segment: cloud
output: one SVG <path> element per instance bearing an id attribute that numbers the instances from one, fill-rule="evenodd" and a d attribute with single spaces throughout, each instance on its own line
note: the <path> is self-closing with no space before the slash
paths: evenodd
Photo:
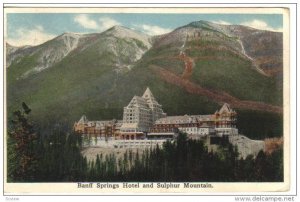
<path id="1" fill-rule="evenodd" d="M 226 21 L 220 20 L 216 20 L 218 21 L 212 21 L 213 23 L 225 25 L 231 25 L 231 23 Z"/>
<path id="2" fill-rule="evenodd" d="M 268 25 L 265 21 L 255 19 L 251 21 L 242 22 L 241 25 L 247 26 L 258 29 L 272 31 L 278 32 L 282 32 L 282 28 L 275 28 Z"/>
<path id="3" fill-rule="evenodd" d="M 100 30 L 106 30 L 112 27 L 117 25 L 121 25 L 122 24 L 117 21 L 111 18 L 107 17 L 101 17 L 103 18 L 99 18 L 100 25 L 98 26 L 102 29 Z"/>
<path id="4" fill-rule="evenodd" d="M 171 32 L 173 30 L 171 29 L 165 28 L 154 25 L 143 24 L 141 25 L 132 25 L 135 27 L 148 34 L 149 35 L 159 35 Z"/>
<path id="5" fill-rule="evenodd" d="M 16 30 L 16 36 L 11 38 L 8 36 L 7 42 L 12 45 L 15 46 L 19 46 L 30 45 L 35 46 L 43 43 L 57 36 L 46 32 L 45 31 L 43 27 L 39 25 L 38 25 L 33 28 L 34 29 L 24 28 L 20 28 Z"/>
<path id="6" fill-rule="evenodd" d="M 122 25 L 121 23 L 110 17 L 101 17 L 97 20 L 91 19 L 89 15 L 84 14 L 80 14 L 80 15 L 75 16 L 74 21 L 76 22 L 84 28 L 89 29 L 97 30 L 100 31 L 104 31 L 114 26 L 118 25 Z M 136 28 L 150 35 L 158 35 L 167 33 L 173 30 L 170 29 L 161 27 L 154 25 L 142 24 L 138 24 L 140 25 L 132 25 Z"/>
<path id="7" fill-rule="evenodd" d="M 251 21 L 245 21 L 238 24 L 254 28 L 256 29 L 265 30 L 278 32 L 282 32 L 282 28 L 276 28 L 272 27 L 266 23 L 266 22 L 262 20 L 255 19 Z M 216 20 L 218 21 L 212 21 L 213 23 L 225 25 L 232 25 L 232 23 L 226 21 L 220 20 Z"/>
<path id="8" fill-rule="evenodd" d="M 86 15 L 85 14 L 82 14 L 75 16 L 74 21 L 83 27 L 87 29 L 91 29 L 95 30 L 99 29 L 99 25 L 98 24 L 95 20 L 91 19 Z"/>
<path id="9" fill-rule="evenodd" d="M 80 14 L 80 15 L 75 16 L 74 21 L 84 28 L 87 29 L 102 31 L 106 30 L 116 25 L 120 25 L 122 24 L 112 18 L 108 17 L 102 17 L 97 20 L 91 19 L 88 15 L 84 14 Z"/>

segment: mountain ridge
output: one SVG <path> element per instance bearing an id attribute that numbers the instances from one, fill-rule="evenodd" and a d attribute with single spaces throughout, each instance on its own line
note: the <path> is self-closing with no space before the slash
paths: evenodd
<path id="1" fill-rule="evenodd" d="M 241 28 L 237 28 L 230 30 L 238 34 L 230 36 L 219 32 L 223 25 L 218 25 L 219 31 L 210 26 L 203 28 L 182 26 L 164 35 L 152 37 L 120 26 L 113 27 L 101 33 L 79 35 L 72 33 L 65 33 L 37 47 L 28 47 L 23 56 L 16 50 L 8 58 L 14 58 L 11 64 L 7 69 L 7 88 L 8 111 L 15 111 L 22 102 L 26 102 L 33 110 L 33 118 L 41 124 L 52 125 L 58 122 L 66 122 L 71 126 L 83 113 L 96 120 L 101 119 L 121 118 L 123 107 L 129 102 L 133 95 L 142 93 L 148 85 L 168 114 L 172 115 L 189 114 L 210 114 L 223 103 L 229 101 L 244 116 L 240 119 L 242 123 L 246 122 L 249 113 L 259 121 L 256 128 L 280 134 L 280 122 L 282 114 L 282 83 L 277 75 L 266 74 L 263 69 L 255 69 L 256 64 L 260 68 L 259 63 L 254 64 L 259 56 L 260 60 L 273 53 L 273 49 L 280 49 L 280 43 L 271 43 L 279 37 L 270 32 L 259 32 L 255 34 Z M 38 72 L 32 72 L 34 68 L 41 64 L 52 64 Z M 263 37 L 252 40 L 254 44 L 250 46 L 242 42 L 256 36 Z M 256 129 L 250 129 L 246 123 L 241 128 L 254 134 Z M 54 59 L 43 60 L 43 56 L 52 56 L 58 53 L 61 57 L 53 57 Z M 271 69 L 274 60 L 272 55 L 267 61 Z M 269 128 L 270 123 L 275 123 L 278 125 Z M 255 57 L 251 54 L 251 50 L 255 53 Z M 275 56 L 280 60 L 280 54 Z M 30 71 L 26 76 L 21 76 Z M 260 50 L 256 54 L 254 50 Z"/>
<path id="2" fill-rule="evenodd" d="M 213 31 L 223 34 L 228 37 L 236 39 L 236 41 L 232 41 L 233 45 L 231 47 L 239 52 L 253 62 L 255 69 L 266 76 L 277 76 L 278 78 L 282 78 L 282 72 L 279 67 L 283 65 L 279 59 L 282 58 L 282 47 L 277 52 L 273 57 L 270 53 L 266 58 L 255 54 L 256 50 L 252 50 L 254 46 L 247 42 L 253 35 L 268 33 L 274 33 L 277 35 L 276 39 L 282 37 L 282 33 L 256 29 L 242 25 L 225 25 L 214 23 L 208 21 L 200 20 L 188 24 L 174 29 L 171 33 L 155 36 L 149 36 L 139 31 L 122 26 L 114 26 L 100 33 L 89 33 L 85 34 L 66 32 L 42 44 L 36 46 L 20 47 L 14 47 L 13 49 L 19 50 L 17 54 L 12 54 L 16 51 L 10 51 L 11 49 L 7 43 L 7 67 L 10 66 L 12 61 L 24 56 L 21 50 L 26 50 L 27 54 L 34 54 L 34 49 L 48 43 L 53 40 L 57 40 L 61 38 L 74 38 L 89 37 L 103 34 L 114 35 L 120 38 L 125 38 L 131 35 L 135 35 L 132 37 L 141 41 L 146 45 L 148 50 L 149 50 L 156 41 L 160 41 L 160 45 L 164 45 L 166 42 L 162 41 L 161 39 L 173 33 L 177 33 L 181 29 L 190 29 L 189 32 L 199 32 L 199 29 Z M 40 61 L 40 67 L 36 67 L 35 72 L 45 69 L 64 58 L 69 52 L 74 49 L 68 46 L 58 54 L 48 54 L 41 56 L 49 59 L 49 63 Z M 185 37 L 173 37 L 173 39 L 180 43 L 184 40 Z M 253 32 L 245 36 L 244 35 L 245 30 Z M 278 47 L 282 46 L 282 41 L 282 39 L 274 41 L 280 41 Z M 137 58 L 140 58 L 144 52 L 141 52 Z M 266 41 L 262 41 L 259 46 L 262 46 Z M 270 64 L 270 60 L 275 61 L 275 64 Z M 274 53 L 270 48 L 266 51 Z M 191 33 L 188 37 L 192 37 Z M 188 32 L 183 30 L 184 33 Z"/>
<path id="3" fill-rule="evenodd" d="M 25 77 L 31 74 L 37 73 L 51 67 L 62 60 L 72 52 L 75 51 L 84 51 L 87 47 L 95 45 L 99 39 L 106 37 L 106 38 L 110 43 L 107 42 L 106 46 L 109 51 L 116 55 L 120 54 L 114 44 L 116 43 L 114 39 L 120 39 L 124 40 L 129 43 L 133 43 L 136 52 L 131 53 L 136 57 L 132 60 L 134 61 L 139 60 L 146 50 L 147 50 L 151 47 L 151 43 L 148 35 L 142 35 L 142 33 L 136 33 L 132 30 L 124 28 L 125 27 L 115 26 L 101 33 L 77 34 L 79 33 L 64 33 L 42 44 L 37 46 L 33 46 L 26 48 L 26 51 L 22 52 L 16 52 L 21 49 L 16 48 L 16 51 L 7 51 L 7 69 L 14 62 L 19 62 L 20 58 L 27 57 L 36 56 L 37 58 L 36 65 L 32 68 L 19 77 L 18 79 Z M 125 34 L 121 34 L 123 30 L 127 30 Z M 6 49 L 12 49 L 8 44 Z M 122 66 L 122 64 L 117 64 L 118 66 Z M 137 46 L 141 46 L 140 48 Z M 120 63 L 119 61 L 116 63 Z M 129 41 L 134 40 L 136 41 Z"/>

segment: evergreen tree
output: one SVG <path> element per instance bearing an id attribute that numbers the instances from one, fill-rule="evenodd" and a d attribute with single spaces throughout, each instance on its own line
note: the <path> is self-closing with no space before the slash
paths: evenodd
<path id="1" fill-rule="evenodd" d="M 17 182 L 30 181 L 34 181 L 36 176 L 38 156 L 36 152 L 37 146 L 38 134 L 34 130 L 33 126 L 28 120 L 28 116 L 31 110 L 23 101 L 22 106 L 23 110 L 18 110 L 13 113 L 13 118 L 9 121 L 8 130 L 7 148 L 8 154 L 7 163 L 8 177 L 8 181 Z"/>

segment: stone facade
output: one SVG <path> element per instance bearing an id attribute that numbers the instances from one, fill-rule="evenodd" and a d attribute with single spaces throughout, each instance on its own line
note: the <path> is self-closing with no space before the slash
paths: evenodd
<path id="1" fill-rule="evenodd" d="M 166 116 L 166 113 L 163 112 L 162 107 L 156 100 L 153 95 L 149 88 L 147 88 L 142 97 L 136 96 L 133 97 L 129 104 L 125 107 L 124 108 L 123 119 L 123 123 L 121 127 L 121 133 L 126 134 L 132 133 L 133 134 L 145 133 L 149 132 L 155 121 L 158 119 Z"/>
<path id="2" fill-rule="evenodd" d="M 236 127 L 236 119 L 237 113 L 232 109 L 230 107 L 227 103 L 225 103 L 220 110 L 215 112 L 214 116 L 215 120 L 215 124 L 216 134 L 220 136 L 225 135 L 238 135 L 238 130 Z"/>
<path id="3" fill-rule="evenodd" d="M 244 158 L 244 159 L 249 155 L 251 155 L 256 156 L 261 150 L 264 151 L 265 151 L 265 142 L 261 140 L 252 140 L 243 135 L 240 135 L 236 136 L 229 136 L 229 142 L 232 144 L 237 146 L 240 158 Z"/>
<path id="4" fill-rule="evenodd" d="M 134 96 L 127 106 L 124 107 L 123 116 L 123 120 L 97 121 L 88 121 L 86 117 L 82 116 L 80 120 L 74 124 L 74 130 L 82 134 L 91 134 L 98 137 L 107 137 L 115 139 L 133 140 L 134 139 L 157 139 L 172 138 L 180 131 L 185 133 L 191 137 L 218 136 L 238 135 L 238 130 L 236 127 L 236 112 L 226 103 L 218 110 L 213 114 L 205 115 L 194 115 L 172 116 L 167 116 L 164 112 L 161 106 L 156 100 L 149 88 L 148 87 L 142 96 Z"/>
<path id="5" fill-rule="evenodd" d="M 238 135 L 238 130 L 236 127 L 236 112 L 232 109 L 230 107 L 226 102 L 222 107 L 213 114 L 205 115 L 195 115 L 173 116 L 168 116 L 157 120 L 153 126 L 151 130 L 151 135 L 160 134 L 163 136 L 163 132 L 167 133 L 168 132 L 174 132 L 175 129 L 185 133 L 190 136 L 201 136 L 214 135 L 218 136 L 231 135 Z"/>
<path id="6" fill-rule="evenodd" d="M 89 135 L 91 136 L 108 138 L 115 137 L 119 136 L 120 130 L 122 124 L 122 120 L 118 120 L 112 119 L 114 120 L 100 121 L 89 121 L 84 114 L 79 121 L 74 124 L 74 131 L 80 134 Z"/>
<path id="7" fill-rule="evenodd" d="M 194 115 L 168 116 L 164 113 L 161 105 L 155 99 L 149 88 L 147 88 L 142 97 L 138 96 L 134 96 L 127 106 L 123 109 L 123 120 L 94 121 L 90 121 L 83 115 L 79 121 L 74 124 L 74 130 L 82 135 L 86 140 L 84 146 L 88 147 L 119 148 L 150 148 L 157 145 L 161 147 L 166 140 L 172 141 L 179 132 L 183 132 L 187 134 L 188 138 L 197 139 L 202 139 L 206 141 L 210 149 L 217 148 L 218 142 L 226 140 L 232 144 L 237 146 L 240 153 L 240 157 L 243 158 L 250 154 L 255 156 L 260 150 L 264 150 L 265 146 L 263 141 L 257 141 L 251 140 L 243 135 L 239 135 L 236 126 L 236 121 L 237 113 L 226 103 L 218 110 L 215 113 L 206 115 Z"/>

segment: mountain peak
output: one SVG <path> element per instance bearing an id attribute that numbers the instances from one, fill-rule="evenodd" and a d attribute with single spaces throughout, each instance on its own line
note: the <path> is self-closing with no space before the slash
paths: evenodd
<path id="1" fill-rule="evenodd" d="M 82 36 L 82 34 L 81 33 L 69 32 L 65 32 L 60 35 L 55 38 L 63 38 L 67 37 L 78 38 Z"/>
<path id="2" fill-rule="evenodd" d="M 6 41 L 6 46 L 9 47 L 14 47 L 14 46 L 7 42 Z"/>
<path id="3" fill-rule="evenodd" d="M 142 42 L 149 48 L 151 47 L 151 42 L 150 44 L 151 37 L 148 35 L 139 31 L 134 30 L 123 26 L 117 25 L 112 27 L 103 33 L 107 34 L 105 35 L 112 35 L 112 36 L 125 39 L 125 38 L 130 39 L 134 39 L 138 40 Z"/>
<path id="4" fill-rule="evenodd" d="M 187 26 L 196 27 L 194 28 L 210 29 L 218 29 L 222 28 L 227 27 L 227 25 L 219 24 L 203 20 L 199 20 L 199 21 L 192 22 L 187 25 Z"/>
<path id="5" fill-rule="evenodd" d="M 148 35 L 140 31 L 126 27 L 120 25 L 116 25 L 112 27 L 106 31 L 104 32 L 111 33 L 119 34 L 122 33 L 133 34 L 137 35 L 136 34 L 145 36 L 149 37 Z M 130 38 L 130 35 L 129 36 Z"/>
<path id="6" fill-rule="evenodd" d="M 109 29 L 116 30 L 132 30 L 130 28 L 120 25 L 116 25 L 112 27 Z"/>
<path id="7" fill-rule="evenodd" d="M 191 24 L 195 25 L 198 24 L 198 25 L 205 24 L 211 24 L 211 22 L 203 20 L 198 20 L 200 21 L 195 21 L 188 24 Z M 213 24 L 213 23 L 212 22 L 212 24 Z"/>

